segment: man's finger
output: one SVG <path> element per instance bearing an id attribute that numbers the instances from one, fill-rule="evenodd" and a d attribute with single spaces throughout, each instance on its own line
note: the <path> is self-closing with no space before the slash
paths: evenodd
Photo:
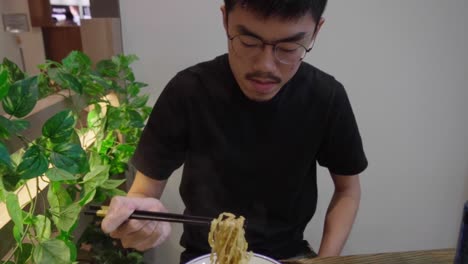
<path id="1" fill-rule="evenodd" d="M 114 197 L 111 201 L 108 211 L 106 215 L 101 224 L 101 227 L 104 233 L 110 233 L 114 231 L 127 220 L 134 210 L 134 206 L 129 206 L 125 197 Z"/>

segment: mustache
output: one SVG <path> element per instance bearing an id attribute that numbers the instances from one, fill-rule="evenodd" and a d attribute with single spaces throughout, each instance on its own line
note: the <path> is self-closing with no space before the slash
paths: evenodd
<path id="1" fill-rule="evenodd" d="M 250 80 L 253 79 L 258 78 L 271 80 L 272 82 L 279 83 L 281 82 L 281 78 L 280 78 L 269 72 L 268 72 L 254 71 L 256 72 L 248 73 L 245 76 L 245 78 Z"/>

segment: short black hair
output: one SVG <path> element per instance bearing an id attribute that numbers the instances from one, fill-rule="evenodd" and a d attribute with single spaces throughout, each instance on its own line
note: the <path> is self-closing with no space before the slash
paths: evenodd
<path id="1" fill-rule="evenodd" d="M 227 14 L 234 9 L 239 4 L 241 7 L 254 12 L 265 18 L 272 17 L 279 17 L 286 20 L 292 20 L 301 17 L 310 12 L 316 23 L 318 23 L 325 9 L 328 0 L 224 0 Z"/>

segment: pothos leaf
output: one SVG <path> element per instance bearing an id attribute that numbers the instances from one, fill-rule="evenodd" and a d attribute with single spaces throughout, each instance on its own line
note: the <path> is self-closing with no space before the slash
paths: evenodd
<path id="1" fill-rule="evenodd" d="M 17 81 L 25 78 L 25 75 L 19 67 L 14 63 L 6 58 L 4 58 L 2 65 L 4 69 L 8 70 L 9 80 L 12 84 L 13 83 Z"/>
<path id="2" fill-rule="evenodd" d="M 0 67 L 0 100 L 1 100 L 7 95 L 11 84 L 10 83 L 8 79 L 8 74 L 7 70 L 1 68 L 3 68 L 4 67 Z"/>
<path id="3" fill-rule="evenodd" d="M 125 179 L 117 180 L 110 179 L 108 180 L 107 180 L 102 184 L 98 187 L 105 189 L 114 189 L 118 187 L 123 184 L 126 180 Z"/>
<path id="4" fill-rule="evenodd" d="M 22 235 L 24 231 L 23 226 L 24 222 L 22 212 L 17 195 L 14 193 L 12 193 L 11 192 L 6 194 L 6 204 L 8 213 L 18 231 L 20 235 Z M 20 243 L 22 242 L 17 240 L 19 239 L 15 236 L 15 238 L 19 244 Z"/>
<path id="5" fill-rule="evenodd" d="M 8 170 L 12 170 L 13 168 L 11 159 L 8 151 L 4 144 L 1 141 L 0 144 L 0 173 L 3 173 L 7 171 Z"/>
<path id="6" fill-rule="evenodd" d="M 37 86 L 38 84 L 37 77 L 31 77 L 26 79 L 15 82 L 10 88 L 7 96 L 3 98 L 3 107 L 5 112 L 18 118 L 22 118 L 31 112 L 36 104 L 38 99 L 38 91 Z"/>
<path id="7" fill-rule="evenodd" d="M 109 175 L 109 169 L 110 169 L 109 165 L 99 165 L 95 167 L 92 170 L 84 176 L 83 181 L 85 182 L 85 186 L 92 187 L 96 188 L 96 187 L 101 185 L 102 184 L 108 179 Z"/>
<path id="8" fill-rule="evenodd" d="M 67 57 L 62 60 L 63 65 L 70 73 L 75 74 L 83 73 L 84 72 L 90 70 L 91 66 L 91 61 L 89 57 L 83 53 L 78 51 L 72 51 Z"/>
<path id="9" fill-rule="evenodd" d="M 29 148 L 24 155 L 22 162 L 18 165 L 17 172 L 22 179 L 31 179 L 42 175 L 47 170 L 49 162 L 46 156 L 42 150 L 38 146 L 34 145 Z"/>
<path id="10" fill-rule="evenodd" d="M 43 241 L 50 239 L 51 233 L 51 221 L 46 216 L 42 215 L 38 215 L 37 217 L 36 215 L 36 220 L 34 223 L 34 228 L 36 236 L 36 237 L 40 242 Z"/>
<path id="11" fill-rule="evenodd" d="M 52 181 L 61 181 L 74 180 L 76 179 L 74 175 L 64 170 L 57 168 L 51 168 L 44 174 Z"/>
<path id="12" fill-rule="evenodd" d="M 49 209 L 52 215 L 52 218 L 57 227 L 61 230 L 66 231 L 64 232 L 69 232 L 72 227 L 74 226 L 78 219 L 79 214 L 81 210 L 81 206 L 77 203 L 74 203 L 64 208 L 60 208 L 56 207 L 52 208 Z"/>
<path id="13" fill-rule="evenodd" d="M 18 120 L 10 120 L 0 115 L 0 138 L 4 138 L 7 139 L 12 135 L 19 133 L 24 130 L 28 128 L 30 123 L 28 121 L 24 120 L 16 119 Z"/>
<path id="14" fill-rule="evenodd" d="M 59 229 L 68 232 L 73 226 L 77 220 L 78 216 L 80 212 L 81 208 L 78 203 L 74 203 L 68 192 L 63 188 L 61 184 L 55 182 L 49 185 L 49 190 L 47 194 L 47 198 L 50 206 L 49 211 L 51 213 L 53 221 Z"/>
<path id="15" fill-rule="evenodd" d="M 69 73 L 63 72 L 57 72 L 55 76 L 53 76 L 53 79 L 63 88 L 69 88 L 78 93 L 78 94 L 82 94 L 83 90 L 83 87 L 81 83 L 76 77 Z"/>
<path id="16" fill-rule="evenodd" d="M 56 114 L 52 117 L 46 121 L 42 129 L 43 134 L 45 137 L 50 138 L 53 143 L 61 143 L 67 141 L 71 136 L 74 131 L 75 123 L 75 118 L 71 110 L 65 110 Z"/>
<path id="17" fill-rule="evenodd" d="M 81 146 L 77 144 L 66 143 L 62 143 L 55 146 L 54 147 L 50 157 L 51 161 L 56 167 L 67 171 L 72 174 L 84 173 L 84 172 L 88 171 L 89 167 L 85 151 L 81 147 Z"/>
<path id="18" fill-rule="evenodd" d="M 56 239 L 52 239 L 54 240 L 49 240 L 38 244 L 34 249 L 33 254 L 33 258 L 35 263 L 42 264 L 48 264 L 52 263 L 57 264 L 71 264 L 70 257 L 71 257 L 69 248 L 64 241 Z"/>

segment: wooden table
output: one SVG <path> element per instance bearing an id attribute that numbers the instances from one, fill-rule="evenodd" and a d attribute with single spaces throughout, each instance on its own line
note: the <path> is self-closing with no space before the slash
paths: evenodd
<path id="1" fill-rule="evenodd" d="M 443 264 L 453 264 L 455 253 L 455 249 L 438 249 L 440 250 L 417 251 L 373 254 L 349 256 L 331 257 L 298 260 L 293 262 L 283 262 L 286 264 L 372 264 Z"/>

